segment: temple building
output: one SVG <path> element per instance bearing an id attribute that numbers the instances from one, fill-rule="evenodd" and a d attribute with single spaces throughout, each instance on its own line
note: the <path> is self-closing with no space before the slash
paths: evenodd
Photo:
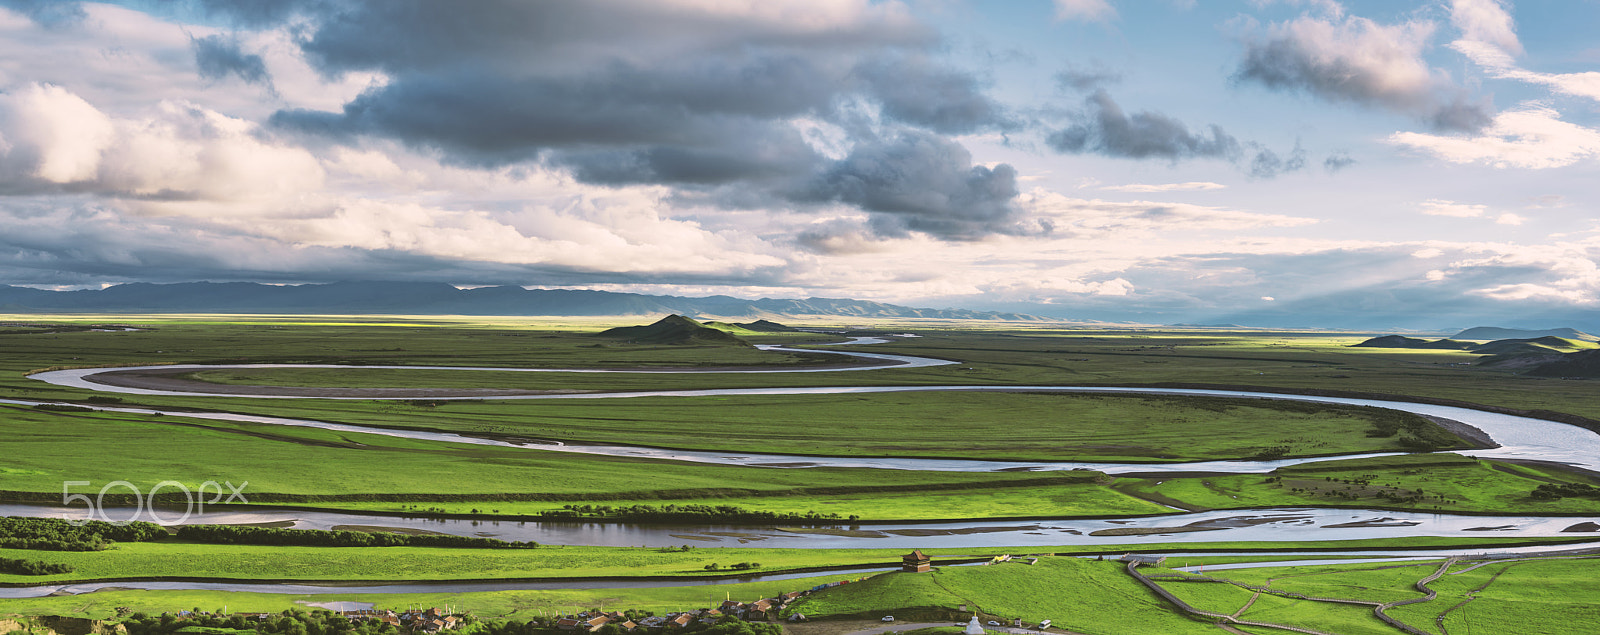
<path id="1" fill-rule="evenodd" d="M 915 550 L 909 554 L 903 556 L 902 572 L 927 572 L 931 570 L 931 559 L 919 550 Z"/>

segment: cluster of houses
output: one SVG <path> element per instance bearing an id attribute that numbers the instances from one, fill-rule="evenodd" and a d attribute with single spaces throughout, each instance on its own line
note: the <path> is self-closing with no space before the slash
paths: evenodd
<path id="1" fill-rule="evenodd" d="M 747 603 L 730 599 L 715 607 L 641 618 L 637 622 L 620 612 L 583 613 L 561 618 L 554 623 L 557 629 L 564 630 L 596 632 L 608 625 L 615 625 L 624 632 L 631 632 L 639 629 L 684 628 L 696 623 L 712 625 L 725 616 L 731 615 L 746 621 L 776 621 L 780 613 L 796 600 L 810 593 L 810 590 L 788 593 Z M 791 616 L 791 621 L 803 620 L 804 616 Z M 816 588 L 825 588 L 838 582 Z"/>
<path id="2" fill-rule="evenodd" d="M 454 630 L 462 624 L 462 617 L 442 608 L 417 609 L 404 611 L 365 609 L 334 611 L 334 615 L 340 616 L 352 624 L 371 622 L 386 624 L 415 633 L 437 633 L 441 631 Z M 248 620 L 257 622 L 279 616 L 279 613 L 235 613 Z M 205 612 L 195 613 L 188 611 L 181 611 L 175 616 L 180 620 L 209 614 Z"/>

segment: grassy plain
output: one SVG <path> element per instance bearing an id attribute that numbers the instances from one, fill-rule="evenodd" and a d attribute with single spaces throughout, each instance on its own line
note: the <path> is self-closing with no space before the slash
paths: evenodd
<path id="1" fill-rule="evenodd" d="M 112 589 L 72 596 L 0 600 L 0 614 L 11 612 L 29 615 L 56 615 L 102 619 L 116 617 L 119 606 L 150 614 L 197 607 L 214 612 L 226 606 L 230 612 L 276 612 L 313 603 L 340 602 L 371 602 L 381 609 L 403 609 L 409 606 L 452 606 L 481 618 L 507 618 L 522 619 L 559 612 L 572 613 L 598 607 L 608 610 L 634 609 L 661 613 L 718 605 L 727 597 L 750 601 L 848 578 L 822 575 L 812 578 L 706 586 L 652 587 L 647 588 L 531 590 L 449 593 L 346 593 L 290 594 L 214 591 L 149 591 Z"/>
<path id="2" fill-rule="evenodd" d="M 1573 500 L 1538 504 L 1524 496 L 1538 482 L 1582 480 L 1556 471 L 1433 456 L 1339 465 L 1262 475 L 1078 482 L 1070 474 L 747 468 L 567 454 L 267 425 L 105 413 L 51 413 L 8 406 L 0 411 L 0 491 L 59 497 L 61 482 L 249 480 L 259 500 L 382 509 L 418 504 L 526 513 L 571 502 L 716 502 L 774 511 L 818 511 L 891 519 L 1150 513 L 1154 505 L 1126 493 L 1199 506 L 1374 504 L 1421 488 L 1417 509 L 1587 513 L 1593 505 Z M 656 399 L 582 403 L 491 402 L 420 406 L 399 402 L 140 396 L 125 401 L 154 407 L 211 409 L 361 424 L 746 451 L 1013 458 L 1165 459 L 1239 456 L 1286 445 L 1291 455 L 1386 449 L 1393 439 L 1366 437 L 1367 420 L 1348 413 L 1304 415 L 1258 404 L 1202 407 L 1149 398 L 925 394 L 737 400 Z M 529 387 L 606 390 L 837 385 L 1133 385 L 1193 383 L 1413 395 L 1600 418 L 1600 396 L 1589 382 L 1531 378 L 1470 365 L 1477 356 L 1457 351 L 1348 348 L 1371 334 L 1063 329 L 1015 326 L 956 329 L 926 324 L 893 328 L 925 335 L 859 350 L 940 357 L 961 363 L 931 368 L 792 374 L 516 374 Z M 534 367 L 800 366 L 829 360 L 727 347 L 631 346 L 587 337 L 612 323 L 457 318 L 91 317 L 37 319 L 138 326 L 135 332 L 0 333 L 0 398 L 84 401 L 95 392 L 49 386 L 24 375 L 48 367 L 175 363 L 332 363 Z M 82 558 L 72 576 L 211 575 L 252 579 L 331 575 L 372 579 L 419 579 L 452 572 L 518 577 L 699 574 L 691 558 L 658 558 L 654 551 L 579 548 L 464 554 L 417 551 L 351 553 L 156 543 L 97 554 L 25 554 L 31 558 Z M 1217 631 L 1172 611 L 1110 563 L 1055 558 L 1034 566 L 950 567 L 934 575 L 849 585 L 816 596 L 818 614 L 856 614 L 907 606 L 945 609 L 966 602 L 998 615 L 1045 619 L 1085 633 Z M 1449 619 L 1488 633 L 1510 615 L 1537 633 L 1593 622 L 1592 561 L 1565 569 L 1519 564 Z M 384 605 L 456 603 L 484 616 L 529 615 L 559 607 L 687 608 L 723 592 L 762 595 L 810 587 L 805 580 L 715 587 L 363 596 Z M 107 616 L 116 605 L 151 611 L 228 605 L 234 610 L 280 610 L 297 597 L 231 593 L 107 591 L 73 597 L 3 600 L 4 610 Z M 715 559 L 759 561 L 764 569 L 893 561 L 896 550 L 728 550 Z M 1489 545 L 1508 541 L 1421 538 L 1276 545 L 1281 548 Z M 1257 617 L 1270 621 L 1326 619 L 1365 629 L 1354 617 L 1268 602 Z M 402 374 L 367 371 L 339 374 L 340 383 L 389 383 Z M 421 372 L 412 381 L 482 381 L 475 373 Z M 1513 575 L 1523 566 L 1548 578 L 1554 595 L 1539 591 L 1539 577 Z M 762 343 L 834 338 L 787 334 L 761 337 Z M 289 372 L 264 381 L 328 380 Z M 1459 576 L 1482 585 L 1494 566 Z M 1262 547 L 1217 542 L 1183 549 Z M 1368 574 L 1351 573 L 1352 593 Z M 1391 589 L 1387 577 L 1366 587 Z"/>
<path id="3" fill-rule="evenodd" d="M 1428 585 L 1439 594 L 1434 600 L 1388 609 L 1389 615 L 1427 633 L 1440 633 L 1435 619 L 1442 614 L 1450 633 L 1535 633 L 1551 635 L 1579 635 L 1593 632 L 1593 625 L 1600 622 L 1600 588 L 1592 583 L 1595 559 L 1537 558 L 1519 561 L 1457 564 L 1445 575 Z M 1439 560 L 1416 563 L 1330 565 L 1236 569 L 1211 572 L 1213 576 L 1309 596 L 1387 602 L 1425 597 L 1412 585 L 1438 568 Z M 1343 607 L 1263 594 L 1241 618 L 1301 626 L 1341 633 L 1383 633 L 1395 631 L 1374 619 L 1370 607 Z M 1196 605 L 1219 613 L 1234 605 L 1232 596 L 1219 591 L 1197 596 L 1188 588 L 1221 586 L 1216 583 L 1164 582 L 1160 583 L 1182 597 L 1194 596 L 1209 603 Z"/>
<path id="4" fill-rule="evenodd" d="M 1220 509 L 1277 506 L 1337 506 L 1491 513 L 1515 510 L 1528 513 L 1565 514 L 1600 513 L 1600 500 L 1577 498 L 1538 500 L 1529 497 L 1535 487 L 1548 482 L 1594 483 L 1594 477 L 1585 474 L 1475 459 L 1450 452 L 1325 461 L 1279 468 L 1268 474 L 1216 475 L 1197 477 L 1118 478 L 1112 487 L 1129 494 L 1191 509 Z"/>
<path id="5" fill-rule="evenodd" d="M 1059 628 L 1088 633 L 1214 633 L 1215 627 L 1185 617 L 1123 572 L 1120 563 L 1069 558 L 1047 558 L 1032 566 L 1018 563 L 973 567 L 942 567 L 931 573 L 879 575 L 860 583 L 835 587 L 807 597 L 791 608 L 812 617 L 908 615 L 914 620 L 918 614 L 954 615 L 961 604 L 995 618 L 1020 618 L 1033 623 L 1049 618 Z"/>
<path id="6" fill-rule="evenodd" d="M 1381 423 L 1412 418 L 1406 414 L 1356 407 L 1254 400 L 1121 395 L 961 392 L 919 392 L 874 394 L 651 397 L 609 400 L 430 402 L 425 407 L 386 402 L 293 404 L 277 410 L 320 419 L 339 409 L 340 421 L 386 427 L 416 427 L 496 437 L 552 439 L 566 442 L 639 445 L 664 448 L 842 456 L 950 457 L 1024 461 L 1185 461 L 1251 457 L 1268 451 L 1284 457 L 1403 451 L 1405 434 L 1369 435 Z M 325 385 L 339 385 L 339 371 L 328 371 Z M 508 384 L 489 382 L 475 384 L 500 387 Z M 406 371 L 387 371 L 398 379 Z M 458 378 L 463 386 L 475 380 Z"/>
<path id="7" fill-rule="evenodd" d="M 1600 590 L 1594 582 L 1597 560 L 1550 559 L 1488 565 L 1459 575 L 1446 575 L 1430 586 L 1441 593 L 1435 601 L 1416 606 L 1415 610 L 1445 615 L 1445 627 L 1452 633 L 1512 632 L 1538 634 L 1580 633 L 1593 632 L 1596 624 L 1600 624 Z M 1408 619 L 1408 623 L 1432 625 L 1432 615 L 1424 619 Z M 1467 601 L 1454 610 L 1448 610 L 1461 601 Z"/>
<path id="8" fill-rule="evenodd" d="M 0 549 L 0 557 L 25 559 L 73 566 L 72 573 L 38 576 L 0 574 L 0 584 L 40 584 L 82 581 L 180 577 L 235 581 L 295 580 L 329 582 L 378 582 L 408 580 L 503 580 L 569 578 L 738 578 L 743 575 L 766 575 L 823 568 L 897 566 L 905 550 L 890 539 L 864 542 L 878 547 L 849 549 L 778 549 L 757 547 L 699 547 L 686 552 L 642 547 L 546 546 L 535 549 L 473 549 L 422 547 L 325 547 L 205 544 L 173 540 L 119 544 L 112 550 L 96 552 L 67 552 Z M 1183 565 L 1302 558 L 1306 556 L 1274 556 L 1270 550 L 1439 548 L 1484 549 L 1513 542 L 1508 539 L 1403 538 L 1285 543 L 1241 542 L 1185 543 L 1182 551 L 1239 551 L 1268 550 L 1257 556 L 1184 556 Z M 1029 553 L 1114 554 L 1163 548 L 1158 544 L 1100 544 L 1050 547 L 959 547 L 922 549 L 936 559 Z M 758 562 L 761 568 L 740 574 L 726 570 L 736 562 Z M 1255 580 L 1256 568 L 1228 572 L 1224 577 Z M 715 563 L 724 568 L 709 573 L 704 566 Z"/>
<path id="9" fill-rule="evenodd" d="M 0 404 L 0 436 L 6 439 L 7 452 L 0 459 L 0 490 L 39 493 L 34 499 L 59 501 L 63 480 L 87 480 L 94 484 L 90 492 L 113 480 L 127 480 L 144 489 L 169 478 L 196 488 L 202 480 L 249 482 L 246 496 L 257 502 L 385 500 L 389 501 L 602 500 L 612 499 L 693 498 L 890 493 L 935 493 L 1014 486 L 1043 487 L 1033 501 L 1059 500 L 1056 506 L 1086 514 L 1090 508 L 1130 514 L 1152 513 L 1160 508 L 1093 482 L 1094 473 L 981 473 L 827 468 L 769 469 L 685 463 L 650 459 L 582 455 L 459 443 L 446 443 L 308 428 L 109 413 L 56 413 Z M 923 504 L 915 496 L 877 505 L 888 514 L 910 517 L 909 507 Z M 939 518 L 939 508 L 930 507 L 923 517 Z M 316 469 L 284 469 L 294 465 L 315 465 Z M 839 506 L 841 517 L 854 513 Z"/>

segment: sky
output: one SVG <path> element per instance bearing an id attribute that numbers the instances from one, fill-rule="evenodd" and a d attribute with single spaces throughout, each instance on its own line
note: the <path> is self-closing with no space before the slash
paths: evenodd
<path id="1" fill-rule="evenodd" d="M 1533 327 L 1600 323 L 1600 1 L 1070 0 L 1037 1 L 867 0 L 133 0 L 111 3 L 0 0 L 0 284 L 66 289 L 132 282 L 402 280 L 744 297 L 846 297 L 921 306 L 1009 310 L 1070 319 L 1164 323 L 1440 328 L 1492 323 Z"/>

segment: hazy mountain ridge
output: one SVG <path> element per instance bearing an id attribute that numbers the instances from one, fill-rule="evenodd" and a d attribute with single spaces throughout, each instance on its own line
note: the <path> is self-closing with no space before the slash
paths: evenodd
<path id="1" fill-rule="evenodd" d="M 131 283 L 98 290 L 54 291 L 0 285 L 0 313 L 62 312 L 237 313 L 300 314 L 385 314 L 575 316 L 679 314 L 761 318 L 771 316 L 827 316 L 877 318 L 909 318 L 1044 321 L 1052 319 L 1020 313 L 908 307 L 871 301 L 833 298 L 780 299 L 766 298 L 751 300 L 728 296 L 688 297 L 566 289 L 525 289 L 513 286 L 461 289 L 442 283 L 380 282 L 349 282 L 280 286 L 251 283 L 194 282 L 169 284 Z"/>
<path id="2" fill-rule="evenodd" d="M 1461 340 L 1496 340 L 1519 339 L 1535 339 L 1543 337 L 1554 337 L 1595 342 L 1600 342 L 1600 336 L 1593 335 L 1571 328 L 1561 328 L 1536 330 L 1481 326 L 1467 329 L 1455 335 L 1452 339 Z"/>

